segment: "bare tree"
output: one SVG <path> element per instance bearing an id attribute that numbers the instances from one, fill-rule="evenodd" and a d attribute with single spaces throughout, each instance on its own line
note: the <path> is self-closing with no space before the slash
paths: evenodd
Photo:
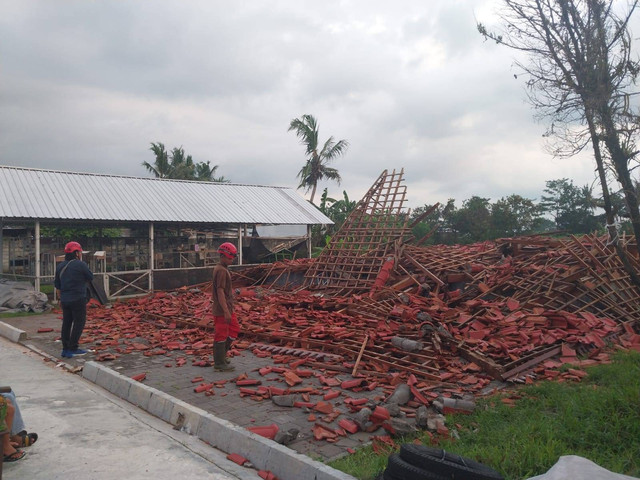
<path id="1" fill-rule="evenodd" d="M 637 194 L 631 178 L 630 166 L 638 154 L 635 143 L 640 127 L 639 117 L 630 106 L 630 98 L 637 93 L 633 91 L 640 68 L 638 61 L 632 57 L 631 40 L 628 23 L 640 0 L 630 0 L 623 12 L 615 12 L 613 0 L 504 0 L 504 8 L 499 15 L 503 25 L 501 32 L 489 32 L 483 24 L 478 24 L 478 29 L 482 35 L 500 44 L 525 53 L 529 63 L 515 62 L 526 78 L 527 94 L 539 117 L 551 121 L 547 136 L 554 140 L 551 151 L 557 156 L 573 156 L 591 144 L 602 190 L 610 235 L 617 246 L 618 253 L 624 255 L 623 250 L 618 246 L 614 223 L 616 213 L 611 202 L 606 172 L 611 171 L 622 187 L 636 241 L 640 241 L 640 213 Z M 628 271 L 636 283 L 640 281 L 627 262 Z"/>

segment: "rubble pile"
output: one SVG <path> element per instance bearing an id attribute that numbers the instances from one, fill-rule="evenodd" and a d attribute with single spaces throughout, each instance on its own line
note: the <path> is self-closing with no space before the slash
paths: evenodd
<path id="1" fill-rule="evenodd" d="M 464 246 L 419 246 L 409 235 L 408 215 L 401 210 L 404 194 L 401 173 L 382 174 L 319 258 L 248 267 L 233 271 L 237 312 L 243 328 L 235 353 L 244 348 L 259 357 L 271 356 L 275 366 L 234 379 L 240 395 L 260 401 L 270 400 L 279 406 L 308 409 L 314 439 L 334 442 L 342 436 L 359 431 L 374 432 L 382 427 L 393 435 L 423 428 L 447 434 L 442 413 L 473 410 L 473 396 L 492 392 L 496 381 L 531 382 L 539 378 L 578 382 L 585 374 L 581 367 L 608 361 L 610 347 L 640 350 L 640 295 L 607 238 L 592 235 L 559 239 L 537 236 L 506 239 Z M 90 321 L 85 331 L 98 360 L 110 360 L 133 351 L 142 351 L 145 356 L 168 355 L 166 366 L 196 365 L 206 367 L 212 363 L 213 321 L 210 310 L 210 284 L 157 294 L 90 310 Z M 633 238 L 620 239 L 633 268 L 640 272 L 637 247 Z M 263 386 L 261 377 L 277 375 L 287 387 Z M 200 392 L 214 394 L 215 382 L 196 386 Z M 372 400 L 357 393 L 382 392 Z M 573 366 L 565 370 L 558 368 L 568 363 Z M 264 429 L 274 436 L 278 430 Z"/>

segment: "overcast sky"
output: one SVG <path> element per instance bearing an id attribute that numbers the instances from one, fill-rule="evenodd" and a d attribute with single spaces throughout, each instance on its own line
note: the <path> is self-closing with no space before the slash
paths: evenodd
<path id="1" fill-rule="evenodd" d="M 0 165 L 133 176 L 150 176 L 140 163 L 155 160 L 149 149 L 151 141 L 184 148 L 197 162 L 208 161 L 235 183 L 297 187 L 296 175 L 305 161 L 304 149 L 288 126 L 292 118 L 312 113 L 319 122 L 321 143 L 331 136 L 350 141 L 348 153 L 333 163 L 343 177 L 343 184 L 321 183 L 317 194 L 327 185 L 331 196 L 340 198 L 344 189 L 352 199 L 360 199 L 383 170 L 405 169 L 409 208 L 455 198 L 457 206 L 474 194 L 496 200 L 513 193 L 538 200 L 547 180 L 569 177 L 582 186 L 595 178 L 590 158 L 554 159 L 544 150 L 544 124 L 536 123 L 526 99 L 523 78 L 514 79 L 513 52 L 486 41 L 476 31 L 476 19 L 490 25 L 500 0 L 406 0 L 240 1 L 0 0 Z"/>

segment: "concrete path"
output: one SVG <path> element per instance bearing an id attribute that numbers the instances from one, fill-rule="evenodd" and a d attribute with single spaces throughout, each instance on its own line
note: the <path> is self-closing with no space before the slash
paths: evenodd
<path id="1" fill-rule="evenodd" d="M 283 431 L 299 430 L 298 436 L 286 446 L 295 453 L 326 462 L 348 455 L 348 449 L 357 449 L 370 442 L 372 436 L 388 434 L 382 427 L 374 432 L 359 432 L 338 437 L 335 441 L 315 440 L 313 430 L 314 423 L 309 421 L 310 409 L 278 406 L 269 400 L 259 402 L 254 395 L 242 395 L 234 380 L 240 375 L 262 382 L 262 386 L 290 389 L 282 375 L 275 373 L 263 375 L 259 373 L 260 368 L 283 367 L 284 363 L 277 363 L 271 355 L 265 357 L 255 356 L 253 348 L 239 348 L 232 360 L 236 370 L 232 372 L 215 372 L 211 366 L 202 367 L 192 364 L 196 357 L 181 350 L 171 350 L 162 355 L 148 355 L 142 349 L 123 354 L 124 342 L 146 344 L 148 340 L 141 331 L 141 337 L 129 338 L 119 334 L 122 345 L 105 347 L 97 344 L 105 334 L 96 332 L 100 322 L 93 319 L 94 309 L 89 309 L 87 325 L 81 341 L 81 348 L 97 349 L 94 353 L 70 359 L 61 359 L 60 327 L 61 323 L 60 314 L 53 313 L 7 318 L 0 320 L 0 335 L 29 347 L 55 361 L 63 361 L 71 367 L 81 370 L 92 362 L 129 378 L 142 373 L 146 374 L 143 384 L 244 429 L 275 424 Z M 345 390 L 331 402 L 342 414 L 331 421 L 318 420 L 329 428 L 337 429 L 339 420 L 351 415 L 350 408 L 342 402 L 346 397 L 361 398 L 365 397 L 373 404 L 378 404 L 385 396 L 383 389 L 379 387 L 372 390 L 362 389 L 357 392 Z M 314 391 L 311 402 L 320 401 L 328 389 L 315 374 L 295 387 L 311 387 Z M 192 378 L 203 377 L 202 384 L 224 380 L 228 382 L 217 386 L 208 394 L 195 392 Z M 137 403 L 119 393 L 109 381 L 101 385 L 94 376 L 87 376 L 86 368 L 82 373 L 84 378 L 99 385 L 123 399 Z M 300 480 L 299 471 L 291 468 L 292 477 L 287 478 L 284 471 L 274 472 L 281 480 Z M 333 377 L 340 382 L 353 379 L 350 373 L 340 372 Z M 108 361 L 96 361 L 97 357 L 106 351 L 118 358 Z M 160 412 L 150 410 L 138 402 L 137 405 L 161 419 Z M 203 438 L 208 442 L 224 450 L 213 438 Z M 228 451 L 248 457 L 248 452 Z M 184 364 L 178 365 L 178 359 L 187 360 Z M 304 365 L 303 370 L 315 368 Z M 260 468 L 272 469 L 261 464 Z"/>
<path id="2" fill-rule="evenodd" d="M 170 479 L 206 478 L 213 480 L 258 479 L 257 472 L 228 461 L 225 454 L 208 446 L 196 438 L 174 429 L 168 424 L 56 365 L 22 346 L 0 337 L 0 385 L 11 386 L 17 397 L 28 430 L 39 433 L 39 440 L 26 450 L 29 454 L 19 462 L 4 464 L 3 475 L 4 480 L 21 479 L 45 480 Z"/>

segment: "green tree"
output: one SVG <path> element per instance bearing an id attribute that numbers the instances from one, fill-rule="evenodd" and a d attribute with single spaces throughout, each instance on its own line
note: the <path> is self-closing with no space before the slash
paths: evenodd
<path id="1" fill-rule="evenodd" d="M 347 218 L 356 207 L 358 202 L 350 200 L 346 190 L 343 193 L 343 198 L 339 200 L 333 202 L 328 209 L 329 216 L 334 222 L 335 230 L 339 229 Z"/>
<path id="2" fill-rule="evenodd" d="M 194 163 L 193 159 L 191 155 L 185 155 L 185 150 L 181 147 L 174 147 L 169 155 L 163 143 L 159 142 L 151 144 L 150 150 L 155 154 L 155 160 L 153 165 L 146 161 L 141 163 L 145 168 L 157 178 L 219 182 L 226 183 L 230 181 L 223 176 L 215 177 L 218 166 L 211 166 L 209 161 L 205 162 Z"/>
<path id="3" fill-rule="evenodd" d="M 150 149 L 155 154 L 155 160 L 153 165 L 146 161 L 142 162 L 142 165 L 157 178 L 171 178 L 171 170 L 172 172 L 171 164 L 168 157 L 168 153 L 165 148 L 164 144 L 160 143 L 153 143 L 152 141 Z"/>
<path id="4" fill-rule="evenodd" d="M 540 234 L 549 233 L 553 232 L 556 228 L 555 222 L 543 216 L 541 216 L 535 219 L 531 234 Z"/>
<path id="5" fill-rule="evenodd" d="M 598 228 L 598 220 L 594 213 L 596 202 L 592 194 L 592 189 L 588 186 L 578 187 L 574 185 L 572 180 L 565 178 L 547 181 L 544 191 L 546 195 L 542 195 L 540 205 L 543 210 L 552 216 L 558 229 L 567 231 L 571 233 L 588 233 Z"/>
<path id="6" fill-rule="evenodd" d="M 531 200 L 520 196 L 520 195 L 513 194 L 502 198 L 491 205 L 491 216 L 492 236 L 493 238 L 518 236 L 532 233 L 535 229 L 539 218 L 540 218 L 542 209 Z"/>
<path id="7" fill-rule="evenodd" d="M 317 225 L 312 227 L 312 243 L 314 247 L 325 247 L 330 237 L 331 225 Z M 326 187 L 322 193 L 318 209 L 325 215 L 330 218 L 330 207 L 336 200 L 328 196 L 328 190 Z"/>
<path id="8" fill-rule="evenodd" d="M 432 205 L 427 204 L 415 208 L 411 211 L 410 220 L 413 237 L 418 241 L 428 242 L 430 245 L 434 241 L 433 236 L 440 225 L 440 214 L 441 208 L 439 204 Z M 426 235 L 430 235 L 429 239 L 424 238 Z"/>
<path id="9" fill-rule="evenodd" d="M 328 188 L 325 188 L 322 193 L 319 207 L 318 207 L 321 212 L 327 216 L 329 216 L 329 209 L 332 204 L 336 201 L 335 199 L 328 196 Z"/>
<path id="10" fill-rule="evenodd" d="M 185 155 L 184 149 L 181 147 L 173 147 L 170 158 L 171 168 L 171 178 L 182 180 L 191 180 L 195 179 L 196 168 L 191 155 Z"/>
<path id="11" fill-rule="evenodd" d="M 335 224 L 326 226 L 316 226 L 312 231 L 313 243 L 317 246 L 324 246 L 327 238 L 331 236 L 340 229 L 345 221 L 351 213 L 357 207 L 357 202 L 350 200 L 346 191 L 343 191 L 343 197 L 340 201 L 328 196 L 328 189 L 325 188 L 320 198 L 318 209 L 332 220 Z"/>
<path id="12" fill-rule="evenodd" d="M 329 163 L 346 152 L 349 143 L 345 140 L 335 141 L 333 135 L 328 139 L 321 148 L 318 140 L 319 132 L 317 121 L 312 115 L 304 114 L 302 117 L 291 120 L 288 131 L 294 131 L 306 149 L 307 160 L 297 176 L 300 180 L 299 188 L 304 188 L 306 193 L 311 190 L 310 202 L 313 203 L 317 187 L 318 182 L 326 179 L 335 181 L 340 184 L 341 178 L 337 169 L 329 166 Z"/>
<path id="13" fill-rule="evenodd" d="M 460 236 L 460 240 L 464 243 L 470 243 L 487 240 L 491 235 L 491 215 L 489 199 L 476 196 L 474 196 L 464 201 L 462 207 L 456 211 L 453 217 L 453 226 Z"/>
<path id="14" fill-rule="evenodd" d="M 427 204 L 423 206 L 413 209 L 410 216 L 410 222 L 413 236 L 419 244 L 452 244 L 457 242 L 457 233 L 453 225 L 453 220 L 456 214 L 455 199 L 448 199 L 446 204 L 437 203 L 432 205 Z"/>
<path id="15" fill-rule="evenodd" d="M 515 61 L 527 79 L 529 99 L 540 117 L 552 121 L 547 135 L 557 140 L 552 152 L 559 156 L 573 156 L 591 144 L 601 186 L 609 233 L 625 268 L 636 285 L 640 288 L 640 279 L 617 241 L 617 233 L 613 227 L 615 214 L 611 201 L 606 168 L 611 167 L 622 189 L 635 237 L 640 239 L 640 211 L 630 172 L 630 164 L 637 156 L 636 140 L 640 123 L 636 108 L 632 109 L 630 100 L 640 68 L 640 64 L 632 52 L 632 38 L 628 28 L 628 23 L 638 4 L 638 0 L 630 1 L 625 9 L 614 7 L 614 0 L 503 0 L 504 7 L 499 12 L 505 26 L 500 33 L 489 33 L 484 25 L 478 24 L 479 32 L 497 43 L 527 54 L 530 64 Z"/>
<path id="16" fill-rule="evenodd" d="M 205 162 L 200 162 L 195 165 L 195 179 L 199 181 L 208 181 L 222 183 L 228 183 L 229 181 L 224 176 L 216 177 L 215 175 L 218 168 L 218 165 L 211 167 L 209 161 Z"/>

